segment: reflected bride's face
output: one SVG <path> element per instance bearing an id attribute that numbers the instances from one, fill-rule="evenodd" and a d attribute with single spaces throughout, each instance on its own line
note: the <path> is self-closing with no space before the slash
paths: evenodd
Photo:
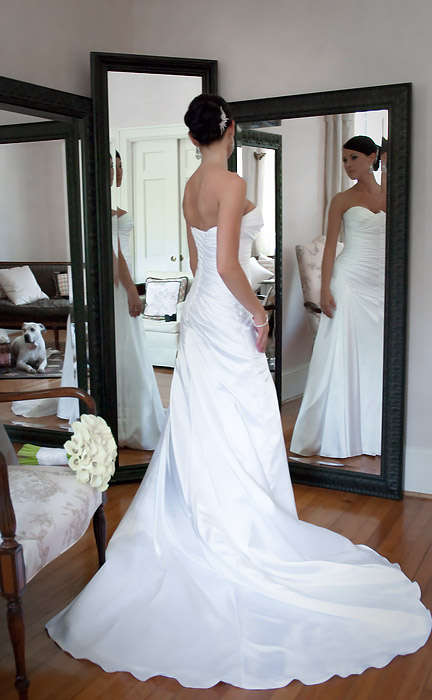
<path id="1" fill-rule="evenodd" d="M 116 186 L 119 187 L 121 186 L 123 175 L 123 168 L 121 158 L 117 157 L 116 158 Z"/>
<path id="2" fill-rule="evenodd" d="M 344 148 L 342 151 L 342 159 L 346 173 L 350 179 L 354 180 L 368 173 L 370 164 L 374 162 L 375 158 L 375 153 L 368 156 L 360 152 Z"/>

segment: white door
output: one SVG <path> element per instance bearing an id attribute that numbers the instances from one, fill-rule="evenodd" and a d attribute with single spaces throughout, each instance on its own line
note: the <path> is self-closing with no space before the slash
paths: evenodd
<path id="1" fill-rule="evenodd" d="M 179 179 L 177 138 L 167 139 L 141 140 L 134 143 L 133 150 L 133 177 L 135 233 L 135 281 L 144 282 L 148 271 L 180 271 Z"/>
<path id="2" fill-rule="evenodd" d="M 182 197 L 187 182 L 200 163 L 195 154 L 195 148 L 189 138 L 179 139 L 180 189 Z M 181 270 L 190 272 L 189 261 L 187 237 L 187 232 L 185 220 L 182 213 L 180 224 L 181 254 L 182 259 L 181 264 Z"/>

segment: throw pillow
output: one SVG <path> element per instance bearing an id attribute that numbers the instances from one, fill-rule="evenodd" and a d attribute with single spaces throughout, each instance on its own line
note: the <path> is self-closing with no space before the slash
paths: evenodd
<path id="1" fill-rule="evenodd" d="M 252 289 L 256 292 L 259 288 L 261 282 L 270 279 L 274 277 L 273 273 L 261 265 L 259 263 L 254 257 L 250 257 L 250 276 Z"/>
<path id="2" fill-rule="evenodd" d="M 67 298 L 69 298 L 69 284 L 68 273 L 55 272 L 57 273 L 53 273 L 57 296 Z"/>
<path id="3" fill-rule="evenodd" d="M 159 280 L 150 278 L 146 280 L 146 293 L 144 313 L 144 318 L 150 318 L 154 320 L 165 320 L 165 315 L 171 316 L 176 314 L 176 307 L 179 300 L 179 296 L 181 284 L 180 278 L 175 279 Z"/>
<path id="4" fill-rule="evenodd" d="M 0 299 L 8 299 L 7 295 L 1 286 L 0 287 Z"/>
<path id="5" fill-rule="evenodd" d="M 178 303 L 183 302 L 185 299 L 188 287 L 189 279 L 187 276 L 161 278 L 150 276 L 146 278 L 146 285 L 150 281 L 176 281 L 174 282 L 180 281 L 180 285 Z"/>
<path id="6" fill-rule="evenodd" d="M 24 266 L 0 270 L 0 283 L 8 297 L 15 305 L 19 305 L 33 302 L 39 300 L 49 298 L 41 289 L 28 265 Z"/>

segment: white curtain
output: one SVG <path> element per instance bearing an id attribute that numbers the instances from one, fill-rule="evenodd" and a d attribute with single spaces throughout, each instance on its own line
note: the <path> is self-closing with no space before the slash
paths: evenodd
<path id="1" fill-rule="evenodd" d="M 328 211 L 332 200 L 336 194 L 349 188 L 353 184 L 345 172 L 342 161 L 342 145 L 355 134 L 355 127 L 354 122 L 355 114 L 350 113 L 348 114 L 339 114 L 326 116 L 326 134 L 325 157 L 325 174 L 326 206 L 324 218 L 324 234 L 328 233 L 327 232 Z"/>

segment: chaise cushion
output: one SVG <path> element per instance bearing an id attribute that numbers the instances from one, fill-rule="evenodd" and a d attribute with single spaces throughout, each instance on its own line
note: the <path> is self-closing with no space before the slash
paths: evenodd
<path id="1" fill-rule="evenodd" d="M 10 466 L 8 470 L 11 496 L 17 522 L 16 539 L 22 545 L 26 572 L 26 582 L 30 581 L 42 568 L 78 541 L 86 531 L 93 515 L 102 501 L 102 494 L 85 483 L 78 482 L 73 471 L 67 466 Z"/>
<path id="2" fill-rule="evenodd" d="M 7 322 L 5 319 L 9 318 L 17 320 L 26 321 L 44 322 L 49 323 L 50 320 L 66 321 L 67 317 L 71 311 L 71 305 L 68 299 L 60 298 L 62 299 L 45 299 L 30 303 L 17 306 L 8 300 L 0 300 L 0 315 L 4 326 Z"/>

